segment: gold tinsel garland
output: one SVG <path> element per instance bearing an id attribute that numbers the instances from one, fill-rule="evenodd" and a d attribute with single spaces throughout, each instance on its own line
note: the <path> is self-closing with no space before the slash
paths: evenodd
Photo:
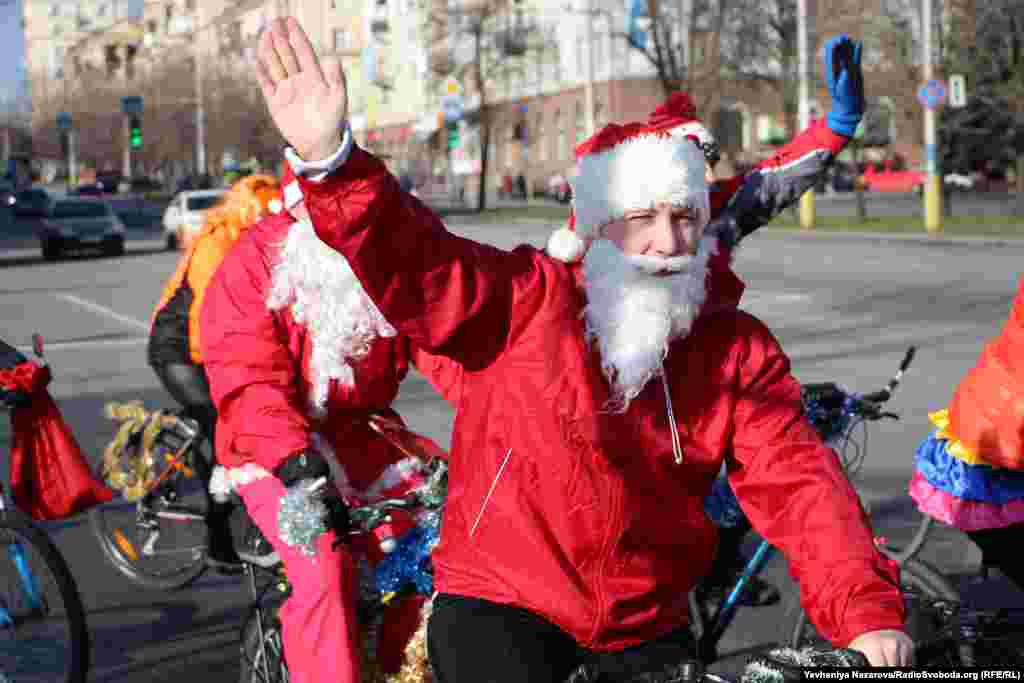
<path id="1" fill-rule="evenodd" d="M 147 411 L 139 400 L 125 403 L 110 402 L 104 407 L 107 418 L 121 423 L 117 433 L 103 453 L 102 477 L 110 487 L 121 492 L 127 500 L 133 501 L 142 497 L 157 478 L 156 468 L 159 456 L 166 455 L 156 452 L 156 437 L 164 427 L 173 425 L 177 417 L 159 410 Z"/>

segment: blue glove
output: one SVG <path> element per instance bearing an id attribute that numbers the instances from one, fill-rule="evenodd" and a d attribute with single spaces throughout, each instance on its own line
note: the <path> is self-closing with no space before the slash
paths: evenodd
<path id="1" fill-rule="evenodd" d="M 827 40 L 824 47 L 824 64 L 825 76 L 832 101 L 832 108 L 827 115 L 826 120 L 827 125 L 834 133 L 852 138 L 864 114 L 865 103 L 861 62 L 862 43 L 853 40 L 845 33 Z"/>

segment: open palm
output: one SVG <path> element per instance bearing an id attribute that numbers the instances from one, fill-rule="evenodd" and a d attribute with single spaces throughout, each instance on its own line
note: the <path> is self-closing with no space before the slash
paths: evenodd
<path id="1" fill-rule="evenodd" d="M 283 136 L 302 158 L 309 161 L 325 158 L 334 152 L 340 141 L 340 129 L 347 116 L 347 90 L 343 72 L 339 60 L 332 58 L 325 59 L 322 67 L 305 32 L 293 17 L 286 20 L 275 19 L 263 34 L 257 51 L 256 68 L 260 87 L 272 118 Z"/>

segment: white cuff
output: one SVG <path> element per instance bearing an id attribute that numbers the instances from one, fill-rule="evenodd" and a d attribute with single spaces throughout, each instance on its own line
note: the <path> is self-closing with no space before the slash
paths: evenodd
<path id="1" fill-rule="evenodd" d="M 302 160 L 292 147 L 287 147 L 285 151 L 286 158 L 296 176 L 302 176 L 313 182 L 322 182 L 327 175 L 341 167 L 348 160 L 353 144 L 353 139 L 347 120 L 343 127 L 341 144 L 334 154 L 323 160 L 307 162 Z"/>

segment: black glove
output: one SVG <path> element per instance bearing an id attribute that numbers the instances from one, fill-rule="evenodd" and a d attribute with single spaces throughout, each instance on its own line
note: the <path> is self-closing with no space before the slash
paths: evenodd
<path id="1" fill-rule="evenodd" d="M 310 479 L 315 480 L 323 477 L 330 481 L 331 473 L 327 461 L 318 453 L 311 451 L 303 451 L 287 457 L 277 468 L 273 474 L 288 488 L 298 481 L 304 479 Z"/>

